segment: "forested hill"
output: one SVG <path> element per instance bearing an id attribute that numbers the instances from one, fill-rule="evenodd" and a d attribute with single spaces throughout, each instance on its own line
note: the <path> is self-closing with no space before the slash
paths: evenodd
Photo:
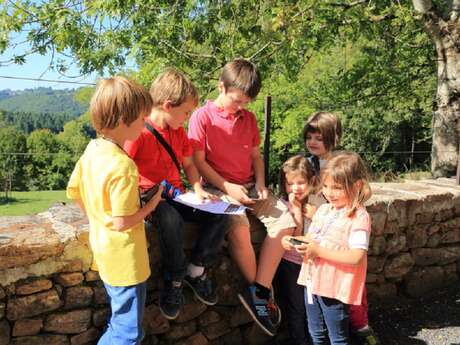
<path id="1" fill-rule="evenodd" d="M 81 115 L 86 109 L 74 99 L 74 96 L 76 91 L 72 89 L 58 90 L 54 90 L 51 88 L 43 88 L 27 89 L 19 91 L 4 90 L 0 90 L 0 109 L 10 112 L 46 113 L 66 113 L 74 116 L 75 117 Z"/>
<path id="2" fill-rule="evenodd" d="M 62 90 L 57 90 L 42 87 L 34 89 L 27 89 L 19 91 L 5 90 L 0 90 L 0 121 L 9 125 L 13 125 L 27 134 L 36 129 L 47 128 L 57 133 L 61 131 L 65 123 L 83 114 L 86 110 L 87 106 L 76 101 L 75 96 L 77 90 L 68 89 Z"/>

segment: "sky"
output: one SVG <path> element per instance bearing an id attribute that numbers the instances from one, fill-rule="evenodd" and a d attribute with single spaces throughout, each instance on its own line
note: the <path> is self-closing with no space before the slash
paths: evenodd
<path id="1" fill-rule="evenodd" d="M 63 81 L 90 83 L 94 83 L 97 78 L 98 77 L 94 74 L 85 77 L 73 78 L 67 78 L 52 70 L 47 70 L 51 57 L 49 54 L 44 56 L 37 54 L 33 54 L 26 58 L 26 63 L 22 65 L 0 65 L 0 76 L 6 76 L 39 79 L 45 79 Z M 44 82 L 24 80 L 18 80 L 8 79 L 0 77 L 0 89 L 22 90 L 27 88 L 46 87 L 50 87 L 54 89 L 77 88 L 85 85 L 72 84 L 57 82 Z M 4 54 L 0 55 L 0 60 L 5 60 L 11 56 L 11 51 L 8 51 Z M 77 68 L 71 68 L 68 73 L 70 75 L 79 75 Z"/>
<path id="2" fill-rule="evenodd" d="M 0 54 L 0 89 L 22 90 L 27 88 L 46 87 L 50 87 L 54 89 L 77 88 L 85 85 L 57 82 L 45 82 L 26 80 L 18 80 L 7 78 L 3 78 L 3 76 L 24 78 L 39 79 L 88 83 L 95 83 L 97 76 L 95 73 L 87 76 L 76 78 L 67 78 L 55 71 L 48 69 L 51 59 L 51 54 L 49 51 L 47 55 L 34 54 L 26 56 L 26 63 L 22 65 L 9 64 L 9 65 L 2 64 L 3 61 L 7 61 L 15 55 L 21 55 L 30 50 L 30 46 L 26 41 L 26 37 L 24 33 L 15 34 L 10 35 L 12 48 L 7 49 L 3 54 Z M 70 76 L 77 76 L 81 74 L 75 64 L 71 64 L 71 68 L 65 73 Z M 59 55 L 58 58 L 71 62 L 69 58 Z"/>

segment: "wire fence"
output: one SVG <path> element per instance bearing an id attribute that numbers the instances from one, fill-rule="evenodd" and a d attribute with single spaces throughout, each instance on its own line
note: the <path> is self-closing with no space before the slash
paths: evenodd
<path id="1" fill-rule="evenodd" d="M 406 154 L 410 155 L 415 154 L 431 154 L 433 151 L 383 151 L 385 152 L 377 151 L 355 151 L 356 153 L 361 154 L 377 154 L 381 155 L 388 154 Z M 69 153 L 67 152 L 0 152 L 0 156 L 11 155 L 21 156 L 40 155 L 60 155 L 64 153 Z M 457 150 L 444 150 L 442 151 L 435 151 L 438 153 L 457 153 Z"/>
<path id="2" fill-rule="evenodd" d="M 40 82 L 60 83 L 81 85 L 93 86 L 97 85 L 95 83 L 83 82 L 79 81 L 61 80 L 57 80 L 38 78 L 32 78 L 26 77 L 12 76 L 0 75 L 0 78 L 6 79 L 19 80 L 33 81 Z"/>
<path id="3" fill-rule="evenodd" d="M 97 84 L 95 83 L 72 80 L 46 79 L 44 78 L 35 78 L 16 76 L 4 75 L 0 75 L 0 78 L 5 79 L 30 81 L 39 82 L 57 83 L 79 85 L 91 86 L 95 86 Z M 414 155 L 429 155 L 433 154 L 431 150 L 412 151 L 388 151 L 377 150 L 373 151 L 355 151 L 359 154 L 364 155 L 375 154 L 381 157 L 387 155 L 399 155 L 412 156 L 412 160 Z M 75 153 L 60 151 L 62 152 L 0 152 L 0 156 L 2 160 L 9 156 L 51 156 L 74 155 Z M 436 151 L 436 153 L 458 153 L 458 150 L 442 150 L 440 151 Z M 460 163 L 459 165 L 459 171 L 460 169 Z"/>

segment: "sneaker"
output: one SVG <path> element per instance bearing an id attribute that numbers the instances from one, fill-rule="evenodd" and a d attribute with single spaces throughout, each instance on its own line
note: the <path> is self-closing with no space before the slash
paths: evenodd
<path id="1" fill-rule="evenodd" d="M 165 286 L 161 292 L 160 297 L 159 307 L 161 312 L 166 319 L 172 320 L 178 317 L 181 308 L 184 303 L 184 297 L 182 293 L 182 283 L 178 282 L 165 282 Z"/>
<path id="2" fill-rule="evenodd" d="M 377 336 L 373 330 L 373 329 L 369 326 L 365 328 L 357 331 L 354 331 L 354 333 L 359 339 L 361 343 L 361 344 L 366 345 L 381 345 L 381 344 Z"/>
<path id="3" fill-rule="evenodd" d="M 281 310 L 277 304 L 276 303 L 274 289 L 272 285 L 271 290 L 271 294 L 268 305 L 270 317 L 273 324 L 278 328 L 281 323 L 281 318 L 282 320 L 281 314 Z"/>
<path id="4" fill-rule="evenodd" d="M 193 278 L 187 275 L 184 279 L 184 283 L 186 283 L 192 290 L 197 299 L 203 303 L 211 306 L 216 304 L 218 299 L 216 292 L 210 279 L 208 279 L 205 273 L 203 275 Z"/>
<path id="5" fill-rule="evenodd" d="M 243 305 L 257 324 L 264 332 L 270 336 L 274 336 L 277 330 L 271 319 L 268 300 L 258 298 L 255 293 L 257 288 L 253 285 L 251 285 L 241 293 L 238 294 L 238 297 Z"/>

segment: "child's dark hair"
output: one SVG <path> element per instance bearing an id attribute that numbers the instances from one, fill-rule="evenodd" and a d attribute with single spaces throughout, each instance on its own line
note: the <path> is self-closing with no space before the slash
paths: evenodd
<path id="1" fill-rule="evenodd" d="M 90 104 L 90 111 L 91 121 L 97 133 L 101 134 L 104 129 L 114 129 L 120 124 L 120 120 L 128 126 L 141 116 L 149 116 L 152 106 L 152 100 L 150 95 L 146 89 L 142 86 L 133 81 L 121 76 L 116 76 L 106 79 L 101 79 L 98 83 L 96 90 L 92 97 Z"/>
<path id="2" fill-rule="evenodd" d="M 343 187 L 347 196 L 351 201 L 351 209 L 348 215 L 353 216 L 359 206 L 363 206 L 366 201 L 371 197 L 372 193 L 368 181 L 368 171 L 362 159 L 356 152 L 336 151 L 321 172 L 321 180 L 323 184 L 326 177 L 330 177 L 334 182 Z"/>
<path id="3" fill-rule="evenodd" d="M 297 155 L 290 158 L 282 164 L 282 168 L 280 172 L 280 197 L 285 200 L 288 200 L 288 194 L 286 190 L 286 175 L 289 173 L 298 173 L 305 179 L 309 186 L 309 194 L 315 191 L 316 183 L 315 173 L 313 168 L 307 158 L 302 155 Z M 304 199 L 303 202 L 307 202 Z"/>
<path id="4" fill-rule="evenodd" d="M 219 80 L 222 82 L 225 89 L 233 88 L 241 90 L 248 98 L 254 99 L 258 94 L 262 86 L 260 74 L 255 64 L 245 59 L 239 58 L 229 62 L 224 66 Z"/>
<path id="5" fill-rule="evenodd" d="M 332 151 L 339 143 L 340 139 L 342 135 L 342 129 L 341 122 L 337 115 L 333 113 L 327 112 L 316 112 L 311 115 L 304 126 L 303 133 L 304 144 L 307 139 L 307 135 L 310 133 L 319 133 L 322 135 L 323 141 L 325 147 L 328 151 Z"/>

